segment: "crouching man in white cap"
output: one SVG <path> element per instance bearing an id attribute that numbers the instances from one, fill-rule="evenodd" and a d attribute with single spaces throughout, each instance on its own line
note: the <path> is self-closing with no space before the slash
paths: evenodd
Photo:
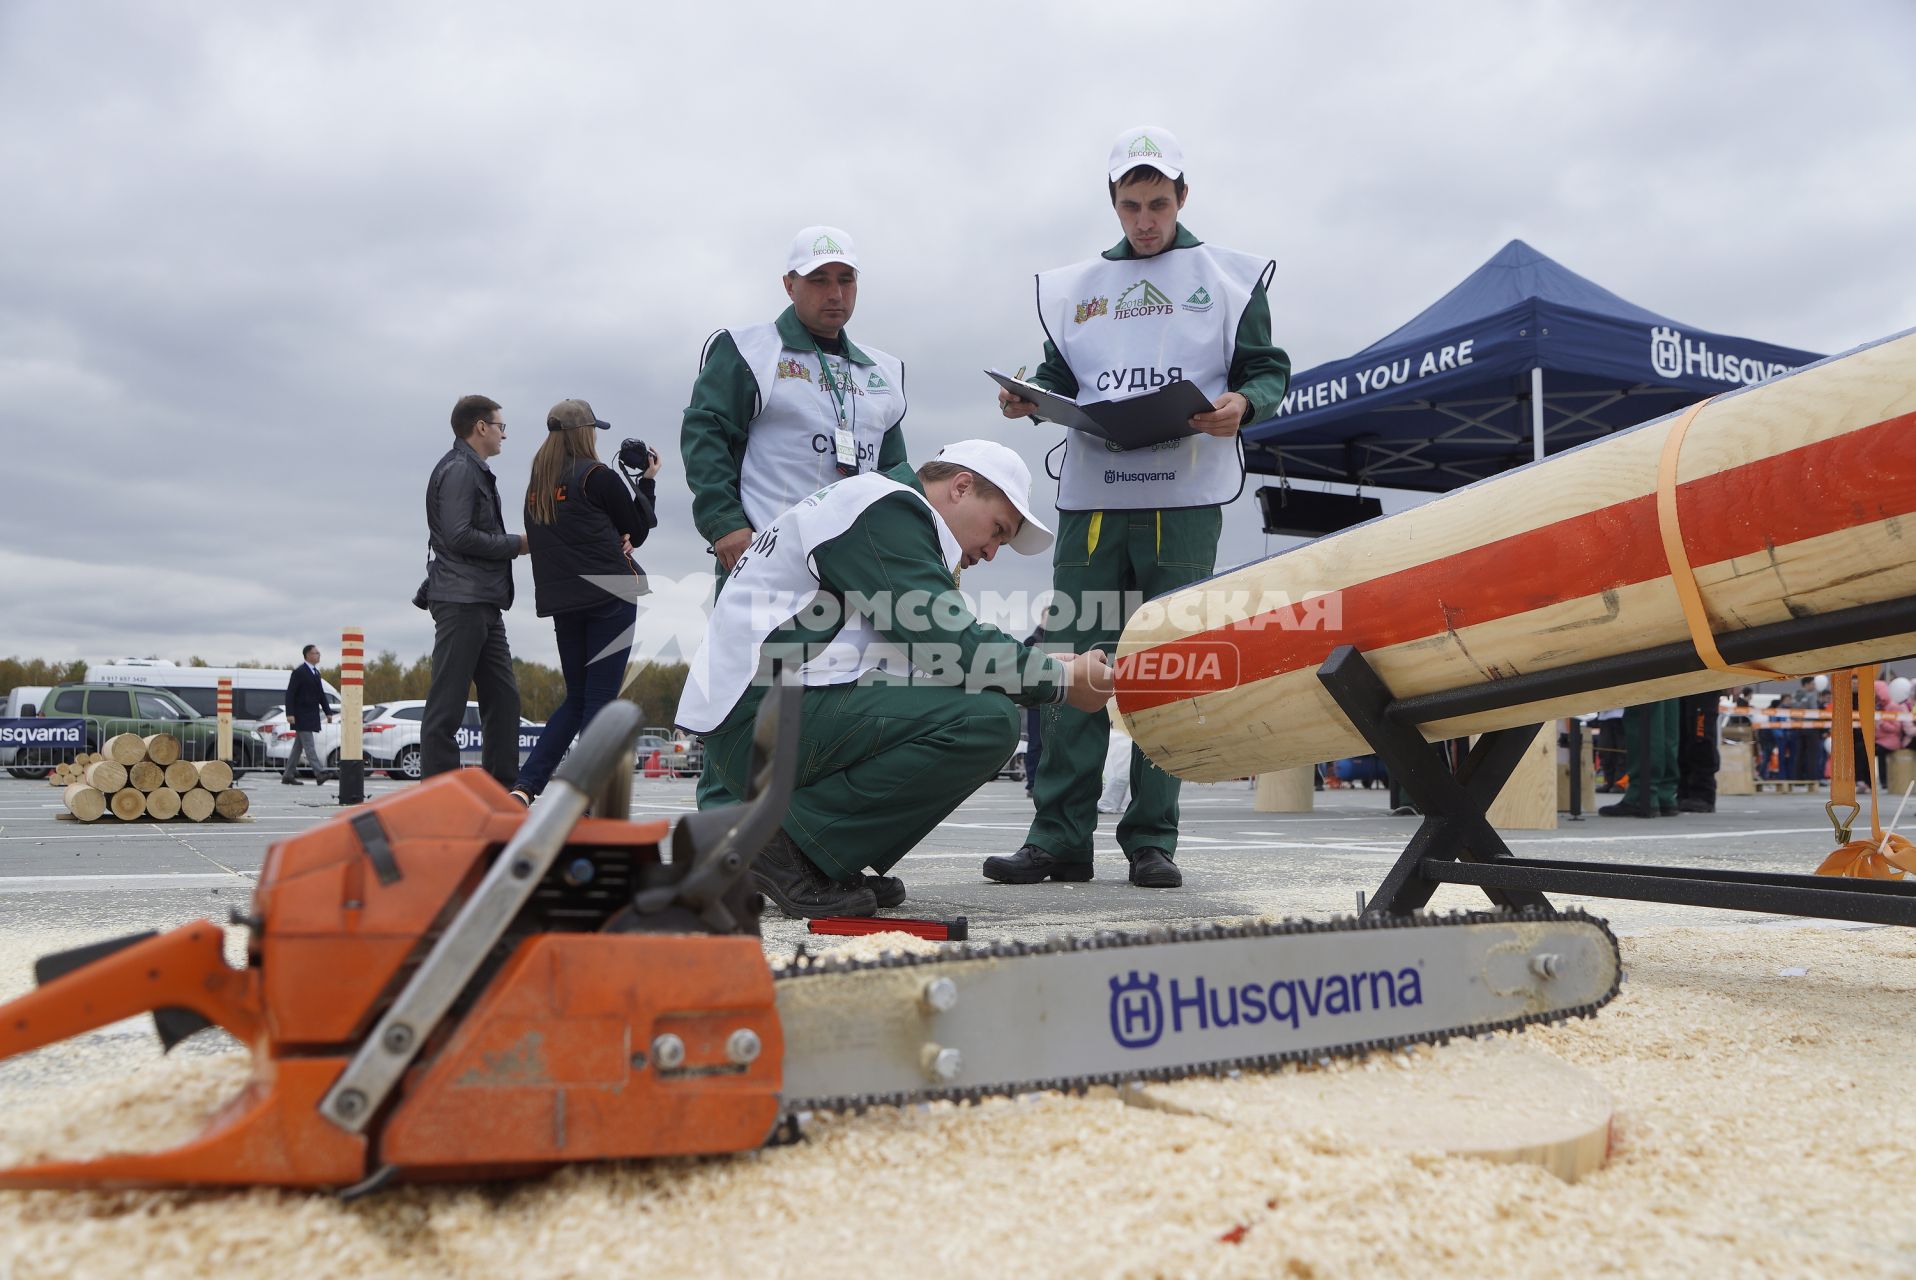
<path id="1" fill-rule="evenodd" d="M 955 570 L 992 559 L 1004 544 L 1025 555 L 1047 550 L 1053 535 L 1029 510 L 1030 472 L 1015 452 L 997 443 L 972 439 L 949 446 L 914 473 L 907 464 L 850 477 L 812 494 L 758 528 L 716 604 L 677 711 L 678 726 L 704 736 L 707 765 L 700 807 L 733 802 L 745 792 L 754 716 L 779 669 L 803 682 L 800 772 L 782 829 L 756 857 L 755 884 L 789 916 L 866 915 L 904 901 L 904 885 L 888 871 L 977 787 L 995 775 L 1017 745 L 1021 706 L 1063 701 L 1085 712 L 1103 705 L 1113 690 L 1110 669 L 1098 650 L 1060 661 L 978 621 L 958 591 Z"/>

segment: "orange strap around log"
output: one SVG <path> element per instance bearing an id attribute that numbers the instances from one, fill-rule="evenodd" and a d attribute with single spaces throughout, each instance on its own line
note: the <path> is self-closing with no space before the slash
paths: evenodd
<path id="1" fill-rule="evenodd" d="M 1659 530 L 1671 576 L 1695 650 L 1707 668 L 1742 679 L 1766 680 L 1782 674 L 1760 664 L 1730 665 L 1724 661 L 1710 629 L 1709 622 L 1681 534 L 1677 501 L 1677 471 L 1682 442 L 1693 419 L 1710 400 L 1701 401 L 1687 409 L 1671 428 L 1660 455 L 1656 493 Z"/>
<path id="2" fill-rule="evenodd" d="M 1902 836 L 1884 833 L 1880 823 L 1879 788 L 1875 768 L 1875 665 L 1832 671 L 1831 799 L 1825 806 L 1841 846 L 1819 865 L 1816 874 L 1881 879 L 1901 879 L 1906 872 L 1916 873 L 1916 846 Z M 1871 786 L 1871 839 L 1851 840 L 1851 827 L 1861 808 L 1856 799 L 1857 763 L 1852 731 L 1852 710 L 1860 722 L 1864 746 L 1863 763 Z M 1847 820 L 1836 817 L 1838 808 L 1849 810 Z"/>

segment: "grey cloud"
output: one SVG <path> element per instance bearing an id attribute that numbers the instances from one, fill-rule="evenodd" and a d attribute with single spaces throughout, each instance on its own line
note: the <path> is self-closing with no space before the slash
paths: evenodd
<path id="1" fill-rule="evenodd" d="M 1192 157 L 1190 224 L 1205 237 L 1277 258 L 1276 331 L 1300 368 L 1350 353 L 1405 321 L 1514 235 L 1637 302 L 1693 324 L 1832 351 L 1912 322 L 1916 144 L 1907 127 L 1912 11 L 1894 3 L 1844 5 L 1814 19 L 1786 4 L 1389 6 L 978 4 L 953 17 L 894 7 L 548 5 L 536 13 L 462 5 L 68 5 L 42 0 L 0 8 L 0 114 L 9 210 L 0 248 L 1 653 L 266 657 L 352 624 L 409 658 L 430 645 L 429 622 L 406 603 L 421 571 L 423 477 L 449 441 L 445 414 L 458 394 L 481 390 L 505 403 L 511 437 L 495 466 L 514 509 L 548 404 L 573 394 L 665 454 L 660 527 L 639 558 L 676 579 L 708 567 L 677 461 L 677 422 L 707 333 L 776 314 L 781 248 L 798 225 L 835 221 L 856 234 L 867 265 L 853 334 L 907 361 L 912 455 L 982 434 L 1016 446 L 1040 478 L 1049 434 L 998 420 L 982 367 L 1037 362 L 1030 273 L 1095 252 L 1117 238 L 1100 175 L 1108 137 L 1146 118 L 1177 129 Z M 1049 566 L 1008 555 L 967 575 L 967 588 L 1037 591 Z M 552 660 L 524 566 L 510 630 L 518 652 Z M 1225 564 L 1269 551 L 1248 499 L 1226 513 Z"/>

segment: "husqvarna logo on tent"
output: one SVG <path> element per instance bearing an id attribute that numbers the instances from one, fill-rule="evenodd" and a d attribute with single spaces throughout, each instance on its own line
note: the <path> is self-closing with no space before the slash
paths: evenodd
<path id="1" fill-rule="evenodd" d="M 1651 361 L 1654 371 L 1660 376 L 1673 379 L 1681 376 L 1683 372 L 1682 336 L 1680 332 L 1667 326 L 1658 326 L 1651 331 Z"/>
<path id="2" fill-rule="evenodd" d="M 1791 370 L 1795 366 L 1712 347 L 1709 338 L 1689 338 L 1672 326 L 1657 326 L 1650 330 L 1652 367 L 1657 375 L 1668 380 L 1690 377 L 1738 385 L 1752 385 Z"/>

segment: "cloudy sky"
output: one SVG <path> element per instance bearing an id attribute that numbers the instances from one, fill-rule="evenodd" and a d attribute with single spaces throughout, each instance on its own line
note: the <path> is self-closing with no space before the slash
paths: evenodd
<path id="1" fill-rule="evenodd" d="M 0 654 L 101 659 L 126 654 L 290 661 L 311 637 L 333 658 L 343 626 L 409 658 L 430 649 L 430 621 L 407 603 L 423 569 L 425 475 L 450 442 L 450 403 L 477 390 L 505 404 L 502 491 L 520 495 L 548 405 L 574 395 L 666 454 L 661 526 L 640 557 L 681 606 L 705 589 L 669 581 L 707 569 L 678 462 L 677 427 L 706 334 L 777 314 L 784 246 L 800 225 L 833 222 L 856 235 L 865 269 L 851 334 L 906 361 L 912 458 L 969 434 L 1013 443 L 1038 472 L 1051 429 L 1002 423 L 982 367 L 1036 363 L 1030 272 L 1088 256 L 1117 239 L 1101 173 L 1110 138 L 1140 121 L 1167 125 L 1184 140 L 1193 191 L 1184 220 L 1204 238 L 1277 259 L 1273 327 L 1299 369 L 1352 353 L 1419 311 L 1514 236 L 1641 305 L 1698 327 L 1829 353 L 1916 324 L 1916 7 L 1900 2 L 1627 4 L 976 3 L 944 9 L 900 4 L 91 3 L 87 0 L 0 2 L 0 477 Z M 510 631 L 516 653 L 554 660 L 523 560 Z M 1227 511 L 1223 565 L 1271 551 L 1248 497 Z M 1008 556 L 967 576 L 967 589 L 1040 589 L 1049 566 Z"/>

